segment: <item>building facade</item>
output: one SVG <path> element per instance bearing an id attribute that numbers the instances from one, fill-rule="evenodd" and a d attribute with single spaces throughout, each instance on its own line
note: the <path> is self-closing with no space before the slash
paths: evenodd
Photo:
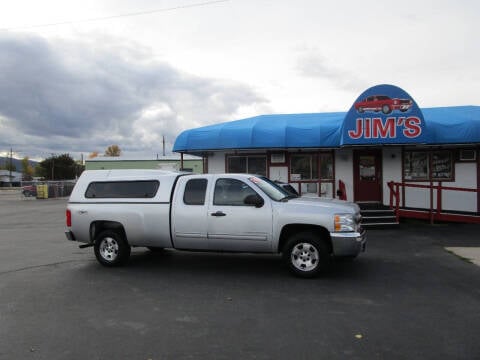
<path id="1" fill-rule="evenodd" d="M 480 106 L 441 107 L 420 109 L 412 97 L 400 88 L 389 85 L 378 85 L 367 90 L 359 96 L 348 112 L 309 114 L 267 115 L 184 131 L 175 142 L 174 151 L 184 154 L 193 154 L 204 157 L 208 173 L 233 172 L 262 174 L 273 180 L 290 183 L 303 195 L 326 197 L 336 197 L 362 203 L 377 203 L 395 207 L 408 211 L 429 211 L 429 215 L 447 211 L 459 214 L 478 215 L 480 203 Z"/>

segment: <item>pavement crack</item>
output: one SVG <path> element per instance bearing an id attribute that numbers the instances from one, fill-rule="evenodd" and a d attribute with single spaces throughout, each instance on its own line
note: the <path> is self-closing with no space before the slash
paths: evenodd
<path id="1" fill-rule="evenodd" d="M 81 262 L 85 262 L 85 260 L 66 260 L 66 261 L 44 264 L 28 266 L 16 269 L 4 271 L 0 271 L 0 276 L 19 272 L 27 270 L 35 269 L 53 266 L 66 264 L 69 263 Z"/>

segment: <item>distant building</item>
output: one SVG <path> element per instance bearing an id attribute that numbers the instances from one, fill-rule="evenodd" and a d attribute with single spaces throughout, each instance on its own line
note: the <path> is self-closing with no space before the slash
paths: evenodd
<path id="1" fill-rule="evenodd" d="M 20 186 L 20 185 L 22 178 L 22 174 L 23 173 L 14 171 L 10 172 L 9 170 L 0 170 L 0 187 L 11 186 Z"/>
<path id="2" fill-rule="evenodd" d="M 183 169 L 181 165 L 182 161 L 180 154 L 173 154 L 175 155 L 161 156 L 157 158 L 129 158 L 121 156 L 122 157 L 98 157 L 91 159 L 87 159 L 85 162 L 85 170 L 134 169 L 153 169 L 172 170 L 177 171 L 181 170 L 196 173 L 203 173 L 204 168 L 203 159 L 200 157 L 188 155 L 183 155 Z"/>

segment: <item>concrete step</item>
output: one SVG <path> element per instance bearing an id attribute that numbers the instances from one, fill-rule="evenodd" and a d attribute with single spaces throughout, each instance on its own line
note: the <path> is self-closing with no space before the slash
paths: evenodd
<path id="1" fill-rule="evenodd" d="M 362 219 L 362 226 L 366 228 L 378 228 L 393 227 L 398 225 L 394 211 L 388 207 L 384 205 L 376 203 L 360 203 L 359 205 L 361 209 Z"/>

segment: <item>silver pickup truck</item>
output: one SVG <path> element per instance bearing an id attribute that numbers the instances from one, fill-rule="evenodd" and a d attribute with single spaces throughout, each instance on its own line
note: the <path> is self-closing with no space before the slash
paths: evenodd
<path id="1" fill-rule="evenodd" d="M 208 174 L 198 175 L 169 172 L 158 170 L 94 170 L 83 172 L 70 197 L 66 212 L 66 235 L 69 240 L 85 243 L 79 247 L 93 246 L 97 261 L 106 266 L 121 265 L 127 261 L 132 247 L 146 247 L 154 251 L 166 248 L 190 250 L 271 253 L 281 253 L 292 272 L 301 277 L 313 277 L 325 269 L 332 257 L 355 257 L 366 249 L 366 235 L 361 226 L 359 207 L 355 204 L 333 199 L 308 198 L 296 197 L 265 177 L 245 174 Z"/>

